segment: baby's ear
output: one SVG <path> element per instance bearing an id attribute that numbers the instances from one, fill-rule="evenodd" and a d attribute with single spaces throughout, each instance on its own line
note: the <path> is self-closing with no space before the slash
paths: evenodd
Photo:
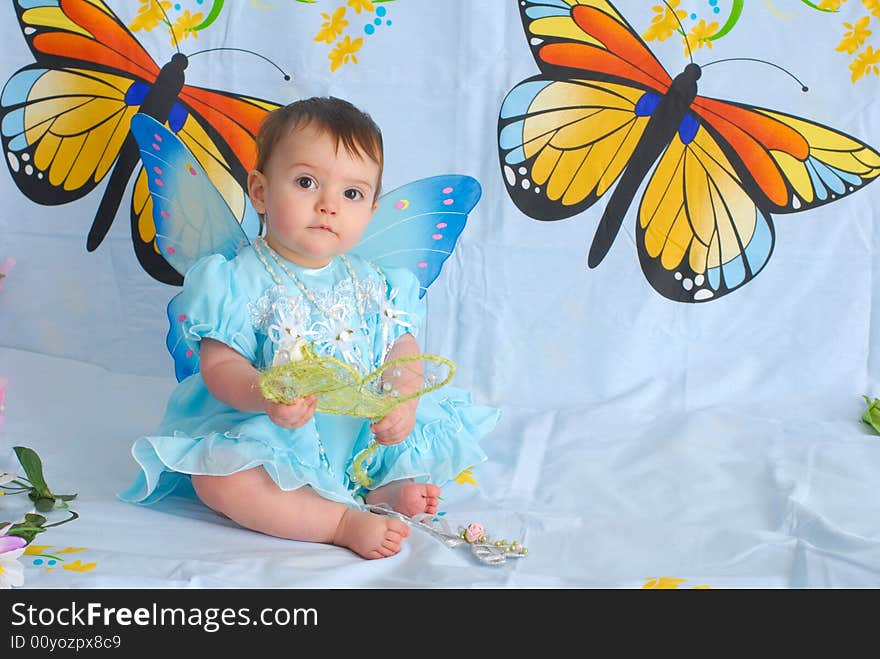
<path id="1" fill-rule="evenodd" d="M 247 189 L 253 206 L 257 213 L 262 214 L 266 211 L 264 198 L 265 194 L 266 180 L 262 172 L 255 169 L 248 172 L 247 185 Z"/>

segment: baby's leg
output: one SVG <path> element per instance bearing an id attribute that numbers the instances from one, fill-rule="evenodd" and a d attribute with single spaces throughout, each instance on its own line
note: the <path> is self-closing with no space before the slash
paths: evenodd
<path id="1" fill-rule="evenodd" d="M 398 520 L 355 509 L 322 497 L 307 486 L 291 491 L 282 491 L 262 468 L 258 467 L 226 476 L 193 475 L 192 482 L 198 496 L 209 507 L 247 528 L 278 537 L 302 541 L 330 543 L 346 547 L 367 559 L 387 557 L 399 552 L 402 540 L 410 533 L 409 526 Z"/>
<path id="2" fill-rule="evenodd" d="M 410 479 L 393 481 L 370 492 L 366 497 L 366 502 L 372 504 L 387 503 L 396 511 L 411 517 L 417 514 L 424 513 L 433 515 L 438 511 L 439 503 L 440 488 L 430 483 L 416 483 Z"/>

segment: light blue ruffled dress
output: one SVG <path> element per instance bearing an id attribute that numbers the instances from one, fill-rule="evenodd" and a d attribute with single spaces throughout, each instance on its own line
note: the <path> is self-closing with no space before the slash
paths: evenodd
<path id="1" fill-rule="evenodd" d="M 181 296 L 184 330 L 191 339 L 210 338 L 228 344 L 260 370 L 278 362 L 278 353 L 291 348 L 284 338 L 293 334 L 305 335 L 320 355 L 331 355 L 352 364 L 364 375 L 381 365 L 395 340 L 407 331 L 415 335 L 426 311 L 417 279 L 408 269 L 378 267 L 352 254 L 345 263 L 339 256 L 321 269 L 306 269 L 284 260 L 264 263 L 254 246 L 246 246 L 231 260 L 215 254 L 198 260 L 186 274 Z M 197 371 L 179 383 L 170 396 L 164 417 L 155 434 L 136 439 L 131 452 L 140 469 L 133 484 L 118 496 L 125 501 L 149 505 L 174 492 L 192 495 L 190 475 L 225 475 L 261 466 L 283 491 L 308 486 L 326 498 L 359 507 L 364 493 L 353 476 L 353 459 L 370 444 L 369 420 L 319 412 L 303 427 L 287 430 L 274 424 L 265 413 L 240 412 L 214 398 Z M 379 447 L 366 467 L 374 488 L 396 480 L 409 478 L 442 486 L 464 470 L 487 459 L 477 441 L 495 427 L 500 413 L 498 409 L 472 404 L 470 393 L 448 385 L 420 397 L 414 431 L 400 444 Z M 295 275 L 324 310 L 333 309 L 335 318 L 329 318 L 302 294 L 289 273 Z M 342 325 L 355 331 L 340 333 Z"/>

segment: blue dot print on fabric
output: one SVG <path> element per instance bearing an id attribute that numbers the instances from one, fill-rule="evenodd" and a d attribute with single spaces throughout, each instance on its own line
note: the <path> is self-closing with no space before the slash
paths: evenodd
<path id="1" fill-rule="evenodd" d="M 43 560 L 41 559 L 36 559 L 33 561 L 33 565 L 38 566 L 36 565 L 41 565 L 43 562 Z"/>
<path id="2" fill-rule="evenodd" d="M 374 34 L 375 30 L 375 28 L 372 24 L 368 24 L 364 26 L 364 30 L 366 34 L 370 35 Z"/>
<path id="3" fill-rule="evenodd" d="M 384 7 L 380 7 L 376 8 L 376 15 L 380 17 L 384 17 L 387 13 L 387 9 Z"/>
<path id="4" fill-rule="evenodd" d="M 382 22 L 381 19 L 378 18 L 374 20 L 375 25 L 380 26 Z"/>

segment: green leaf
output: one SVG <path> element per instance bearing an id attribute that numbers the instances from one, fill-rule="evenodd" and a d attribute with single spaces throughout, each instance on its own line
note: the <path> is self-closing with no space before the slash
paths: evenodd
<path id="1" fill-rule="evenodd" d="M 42 526 L 47 519 L 41 515 L 27 514 L 24 522 L 20 522 L 12 525 L 6 533 L 8 535 L 21 537 L 25 539 L 28 544 L 32 542 L 37 534 L 46 530 Z"/>
<path id="2" fill-rule="evenodd" d="M 68 501 L 72 500 L 76 498 L 77 494 L 73 493 L 75 494 L 65 494 L 55 495 L 56 499 L 60 499 L 63 501 Z"/>
<path id="3" fill-rule="evenodd" d="M 36 452 L 28 447 L 16 446 L 14 449 L 19 461 L 24 469 L 28 479 L 40 495 L 52 499 L 52 495 L 44 479 L 42 463 Z"/>
<path id="4" fill-rule="evenodd" d="M 35 500 L 35 507 L 38 511 L 43 512 L 48 512 L 54 509 L 55 503 L 55 498 L 48 498 L 42 497 Z"/>
<path id="5" fill-rule="evenodd" d="M 868 407 L 861 417 L 861 420 L 872 427 L 880 435 L 880 400 L 874 398 L 872 402 L 867 396 L 863 396 L 863 397 L 868 405 Z"/>

